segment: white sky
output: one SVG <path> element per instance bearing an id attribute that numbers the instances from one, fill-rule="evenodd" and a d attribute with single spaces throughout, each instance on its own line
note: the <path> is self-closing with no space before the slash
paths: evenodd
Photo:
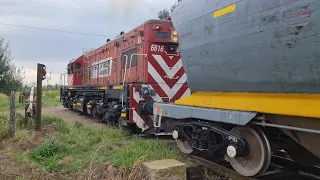
<path id="1" fill-rule="evenodd" d="M 50 84 L 59 83 L 60 74 L 64 73 L 65 68 L 69 61 L 81 55 L 83 49 L 98 47 L 104 43 L 107 38 L 102 37 L 73 34 L 24 28 L 1 25 L 1 23 L 64 30 L 69 31 L 103 35 L 114 37 L 122 31 L 127 31 L 141 24 L 148 19 L 153 19 L 157 18 L 157 12 L 174 4 L 175 0 L 77 0 L 0 0 L 0 37 L 6 38 L 4 39 L 10 42 L 14 63 L 19 67 L 24 67 L 26 74 L 26 80 L 27 84 L 36 82 L 36 67 L 37 63 L 44 63 L 47 67 L 47 71 L 52 71 L 52 78 Z"/>

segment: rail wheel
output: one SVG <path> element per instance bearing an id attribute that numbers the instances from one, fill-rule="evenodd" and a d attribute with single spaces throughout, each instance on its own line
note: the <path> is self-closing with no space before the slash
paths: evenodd
<path id="1" fill-rule="evenodd" d="M 98 120 L 99 118 L 99 114 L 97 110 L 95 109 L 92 110 L 92 115 L 93 119 Z"/>
<path id="2" fill-rule="evenodd" d="M 187 141 L 179 139 L 176 140 L 176 141 L 179 148 L 183 153 L 187 154 L 191 154 L 193 151 L 192 147 L 190 145 Z"/>
<path id="3" fill-rule="evenodd" d="M 247 140 L 248 146 L 248 153 L 244 156 L 240 157 L 230 158 L 229 161 L 232 167 L 240 174 L 244 176 L 258 176 L 264 173 L 268 168 L 270 164 L 271 158 L 271 149 L 270 144 L 267 138 L 261 129 L 255 129 L 251 127 L 237 126 L 232 129 L 231 131 L 236 134 Z"/>
<path id="4" fill-rule="evenodd" d="M 191 154 L 193 151 L 193 149 L 188 141 L 187 140 L 186 141 L 184 137 L 178 138 L 178 133 L 177 131 L 173 131 L 173 134 L 172 135 L 174 139 L 175 139 L 178 146 L 181 151 L 182 152 L 186 154 Z"/>

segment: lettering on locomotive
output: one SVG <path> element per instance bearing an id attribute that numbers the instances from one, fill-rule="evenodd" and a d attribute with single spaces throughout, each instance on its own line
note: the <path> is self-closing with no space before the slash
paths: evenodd
<path id="1" fill-rule="evenodd" d="M 100 77 L 109 77 L 111 76 L 112 68 L 112 59 L 111 57 L 94 63 L 92 65 L 91 78 L 97 78 L 97 76 Z"/>

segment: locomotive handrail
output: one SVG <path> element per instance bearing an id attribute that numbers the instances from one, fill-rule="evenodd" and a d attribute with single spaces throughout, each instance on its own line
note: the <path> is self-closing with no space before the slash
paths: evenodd
<path id="1" fill-rule="evenodd" d="M 61 86 L 65 86 L 66 84 L 66 76 L 69 74 L 65 73 L 62 73 L 64 74 L 60 74 L 59 82 Z M 63 80 L 63 84 L 62 82 Z"/>
<path id="2" fill-rule="evenodd" d="M 147 54 L 137 54 L 135 53 L 131 55 L 130 60 L 129 66 L 129 70 L 128 77 L 130 74 L 131 70 L 132 60 L 134 55 L 137 56 L 141 56 L 139 55 L 147 57 Z M 126 66 L 125 65 L 125 67 L 126 67 Z"/>
<path id="3" fill-rule="evenodd" d="M 127 71 L 128 59 L 128 55 L 124 55 L 125 59 L 126 57 L 125 64 L 124 73 L 122 86 L 124 87 L 126 79 L 127 73 L 126 75 Z M 135 56 L 137 56 L 141 55 L 147 57 L 147 54 L 141 54 L 133 53 L 135 54 L 131 54 L 129 65 L 129 71 L 128 75 L 130 75 L 131 71 L 131 68 L 133 56 L 137 55 Z M 122 108 L 124 108 L 124 98 L 122 93 Z"/>
<path id="4" fill-rule="evenodd" d="M 128 59 L 128 55 L 124 55 L 125 59 L 125 64 L 124 73 L 123 82 L 122 85 L 124 89 L 125 82 L 126 68 Z M 124 94 L 123 92 L 121 97 L 122 101 L 122 108 L 124 108 Z"/>
<path id="5" fill-rule="evenodd" d="M 126 55 L 123 56 L 126 58 L 125 65 L 124 73 L 123 80 L 123 84 L 122 82 L 123 86 L 124 86 L 126 78 L 127 73 L 126 68 L 127 70 L 128 60 L 128 56 Z M 130 70 L 132 63 L 132 59 L 134 55 L 139 56 L 139 55 L 143 55 L 143 56 L 147 57 L 147 54 L 137 54 L 135 53 L 131 55 L 129 65 L 129 71 L 128 75 L 130 75 L 131 69 Z"/>

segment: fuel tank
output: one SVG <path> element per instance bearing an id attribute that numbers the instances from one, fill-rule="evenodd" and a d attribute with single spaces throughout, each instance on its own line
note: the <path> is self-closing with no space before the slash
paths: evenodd
<path id="1" fill-rule="evenodd" d="M 179 35 L 180 50 L 189 85 L 192 92 L 201 91 L 228 92 L 291 93 L 320 93 L 320 0 L 181 0 L 172 15 L 173 24 Z"/>

